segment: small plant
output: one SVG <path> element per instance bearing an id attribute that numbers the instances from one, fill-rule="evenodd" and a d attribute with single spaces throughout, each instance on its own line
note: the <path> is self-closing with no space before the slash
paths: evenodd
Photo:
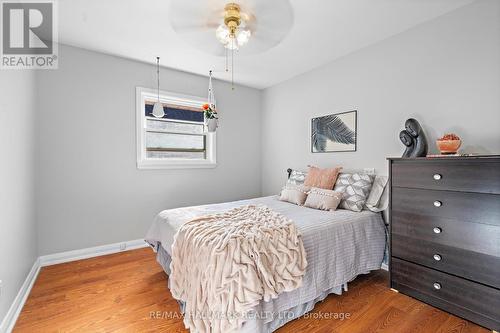
<path id="1" fill-rule="evenodd" d="M 202 106 L 203 111 L 206 119 L 217 119 L 217 112 L 215 108 L 215 105 L 211 105 L 207 103 Z"/>
<path id="2" fill-rule="evenodd" d="M 450 133 L 451 134 L 446 134 L 442 137 L 436 140 L 438 140 L 438 141 L 455 140 L 460 140 L 460 139 L 456 134 Z"/>

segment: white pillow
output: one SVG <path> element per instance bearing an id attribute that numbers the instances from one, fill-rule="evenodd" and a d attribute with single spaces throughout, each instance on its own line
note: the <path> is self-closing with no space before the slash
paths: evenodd
<path id="1" fill-rule="evenodd" d="M 287 185 L 282 188 L 279 200 L 291 203 L 302 206 L 306 200 L 310 187 L 302 185 Z"/>
<path id="2" fill-rule="evenodd" d="M 388 193 L 387 189 L 388 177 L 386 176 L 376 176 L 372 185 L 372 188 L 368 197 L 365 206 L 371 211 L 375 212 L 379 212 L 387 209 L 388 205 Z"/>
<path id="3" fill-rule="evenodd" d="M 306 207 L 323 210 L 335 211 L 339 204 L 342 198 L 342 193 L 331 190 L 322 189 L 313 187 L 309 192 L 305 201 L 304 206 Z"/>

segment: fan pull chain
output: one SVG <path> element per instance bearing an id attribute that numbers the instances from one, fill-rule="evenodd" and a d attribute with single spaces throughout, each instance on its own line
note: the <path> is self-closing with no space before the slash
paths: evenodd
<path id="1" fill-rule="evenodd" d="M 231 89 L 234 90 L 234 37 L 232 40 L 231 58 Z"/>
<path id="2" fill-rule="evenodd" d="M 227 72 L 229 71 L 228 66 L 228 50 L 225 46 L 224 50 L 225 48 L 225 71 Z"/>

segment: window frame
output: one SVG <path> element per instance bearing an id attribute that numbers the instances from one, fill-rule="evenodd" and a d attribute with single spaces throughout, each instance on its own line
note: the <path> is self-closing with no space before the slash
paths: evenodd
<path id="1" fill-rule="evenodd" d="M 141 87 L 136 87 L 136 133 L 137 169 L 174 169 L 197 168 L 216 168 L 216 133 L 204 131 L 205 141 L 205 159 L 195 159 L 169 158 L 161 159 L 147 158 L 146 145 L 146 120 L 145 111 L 146 100 L 157 100 L 157 90 Z M 201 97 L 186 95 L 160 90 L 160 101 L 164 104 L 170 104 L 200 108 L 206 103 L 206 99 Z M 203 128 L 206 129 L 205 123 Z"/>

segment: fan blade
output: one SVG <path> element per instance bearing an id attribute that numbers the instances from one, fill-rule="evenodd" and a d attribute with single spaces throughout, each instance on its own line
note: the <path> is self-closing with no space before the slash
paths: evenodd
<path id="1" fill-rule="evenodd" d="M 191 43 L 198 46 L 205 52 L 213 55 L 220 56 L 225 56 L 225 49 L 223 45 L 218 41 L 213 30 L 201 30 L 199 31 L 186 31 L 181 35 Z"/>
<path id="2" fill-rule="evenodd" d="M 204 24 L 195 23 L 193 24 L 184 24 L 176 26 L 174 29 L 176 32 L 182 35 L 183 33 L 204 30 L 209 30 L 214 32 L 215 34 L 215 29 L 217 29 L 218 28 L 220 24 L 211 22 L 208 22 Z"/>
<path id="3" fill-rule="evenodd" d="M 185 30 L 206 29 L 216 29 L 223 21 L 224 14 L 223 5 L 221 7 L 222 0 L 199 1 L 187 0 L 181 1 L 172 1 L 169 10 L 169 18 L 171 25 L 176 32 L 182 34 Z"/>
<path id="4" fill-rule="evenodd" d="M 170 21 L 173 28 L 181 37 L 194 46 L 208 53 L 223 56 L 225 52 L 223 47 L 215 36 L 215 31 L 219 25 L 223 23 L 224 5 L 232 0 L 171 0 Z M 293 14 L 291 6 L 288 0 L 241 0 L 237 2 L 240 6 L 245 28 L 249 29 L 252 33 L 248 44 L 241 47 L 239 53 L 245 55 L 263 52 L 277 45 L 285 38 L 293 23 Z"/>

